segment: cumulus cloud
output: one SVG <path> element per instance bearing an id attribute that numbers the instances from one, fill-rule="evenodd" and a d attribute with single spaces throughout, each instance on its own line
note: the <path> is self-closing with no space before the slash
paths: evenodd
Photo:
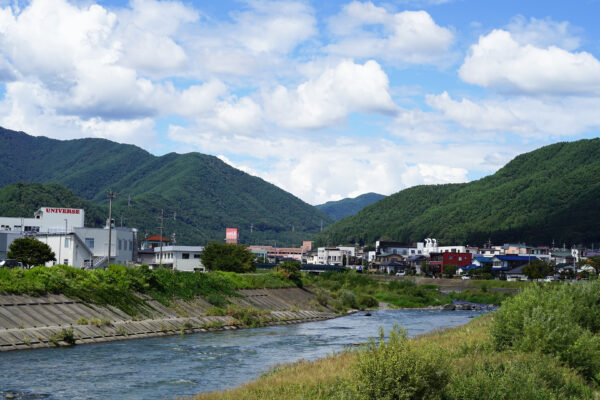
<path id="1" fill-rule="evenodd" d="M 196 147 L 199 151 L 219 155 L 222 160 L 233 166 L 271 182 L 312 204 L 317 204 L 346 197 L 352 197 L 372 191 L 384 194 L 391 194 L 410 186 L 421 184 L 460 182 L 466 181 L 468 172 L 474 170 L 490 172 L 498 168 L 511 157 L 524 150 L 491 143 L 471 142 L 451 144 L 430 143 L 426 146 L 407 146 L 382 138 L 374 138 L 367 141 L 361 138 L 283 134 L 271 138 L 240 135 L 227 136 L 200 130 L 194 127 L 170 126 L 169 136 L 172 140 Z M 240 156 L 244 161 L 235 161 Z"/>
<path id="2" fill-rule="evenodd" d="M 362 2 L 354 1 L 344 7 L 341 13 L 331 19 L 329 24 L 329 28 L 334 36 L 334 42 L 326 47 L 327 52 L 344 57 L 368 58 L 377 57 L 385 60 L 419 64 L 435 62 L 447 55 L 448 51 L 454 40 L 454 35 L 450 29 L 437 25 L 431 16 L 425 11 L 408 11 L 393 13 L 370 2 Z"/>
<path id="3" fill-rule="evenodd" d="M 459 71 L 459 76 L 463 81 L 485 87 L 491 87 L 503 90 L 531 94 L 600 94 L 600 62 L 592 54 L 585 52 L 571 52 L 555 46 L 543 48 L 530 44 L 520 44 L 510 32 L 503 30 L 494 30 L 490 33 L 480 37 L 478 43 L 471 46 L 469 53 Z"/>
<path id="4" fill-rule="evenodd" d="M 466 128 L 478 131 L 488 131 L 500 133 L 515 133 L 526 137 L 545 138 L 549 135 L 556 137 L 566 137 L 584 133 L 592 129 L 600 128 L 600 115 L 597 111 L 600 106 L 600 97 L 562 97 L 540 98 L 521 96 L 510 98 L 489 99 L 474 101 L 464 98 L 459 101 L 453 99 L 446 91 L 439 95 L 428 95 L 426 99 L 428 105 L 443 113 L 444 117 Z"/>
<path id="5" fill-rule="evenodd" d="M 558 22 L 548 18 L 542 19 L 530 18 L 529 20 L 520 15 L 511 19 L 510 23 L 507 25 L 506 30 L 510 32 L 512 37 L 521 45 L 525 45 L 529 44 L 537 47 L 544 48 L 551 46 L 555 46 L 570 51 L 577 49 L 580 45 L 579 29 L 573 26 L 567 21 Z"/>
<path id="6" fill-rule="evenodd" d="M 396 107 L 389 93 L 389 81 L 387 76 L 376 61 L 371 60 L 363 64 L 357 64 L 351 61 L 343 61 L 333 67 L 326 68 L 320 75 L 301 84 L 292 90 L 280 85 L 264 95 L 265 108 L 267 115 L 281 126 L 291 128 L 318 128 L 332 125 L 346 118 L 351 112 L 393 113 Z"/>

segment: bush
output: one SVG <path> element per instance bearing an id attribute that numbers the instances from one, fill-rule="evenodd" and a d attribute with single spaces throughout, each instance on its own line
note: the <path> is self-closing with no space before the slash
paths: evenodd
<path id="1" fill-rule="evenodd" d="M 49 339 L 54 345 L 58 346 L 60 341 L 63 341 L 70 345 L 74 345 L 76 341 L 76 340 L 73 329 L 71 328 L 62 328 L 59 332 L 53 333 L 49 338 Z"/>
<path id="2" fill-rule="evenodd" d="M 555 355 L 572 367 L 578 369 L 586 378 L 599 380 L 600 374 L 600 295 L 600 282 L 591 282 L 577 285 L 562 285 L 552 288 L 538 286 L 527 289 L 517 296 L 504 302 L 502 307 L 496 314 L 492 332 L 496 348 L 500 350 L 510 348 L 528 352 L 538 352 Z"/>
<path id="3" fill-rule="evenodd" d="M 375 298 L 369 295 L 366 295 L 362 294 L 364 295 L 359 295 L 357 300 L 359 307 L 359 308 L 363 309 L 368 308 L 373 308 L 378 307 L 379 303 Z"/>
<path id="4" fill-rule="evenodd" d="M 402 400 L 417 399 L 441 399 L 442 391 L 449 381 L 449 374 L 446 363 L 438 350 L 417 348 L 413 342 L 409 341 L 404 330 L 396 326 L 391 332 L 389 340 L 385 343 L 383 330 L 380 331 L 380 336 L 378 344 L 372 339 L 363 351 L 358 354 L 354 372 L 355 378 L 355 391 L 358 399 Z"/>
<path id="5" fill-rule="evenodd" d="M 341 293 L 339 298 L 341 302 L 344 307 L 349 308 L 358 309 L 359 307 L 357 300 L 356 295 L 350 291 L 345 290 Z"/>

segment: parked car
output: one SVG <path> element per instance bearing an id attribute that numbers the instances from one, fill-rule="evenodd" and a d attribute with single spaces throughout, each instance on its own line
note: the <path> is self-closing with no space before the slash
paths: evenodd
<path id="1" fill-rule="evenodd" d="M 460 277 L 462 278 L 460 279 L 465 280 L 469 280 L 471 279 L 470 276 L 464 275 Z"/>
<path id="2" fill-rule="evenodd" d="M 19 268 L 23 269 L 23 264 L 17 260 L 15 259 L 2 259 L 4 260 L 0 260 L 0 268 Z"/>
<path id="3" fill-rule="evenodd" d="M 552 282 L 556 280 L 554 276 L 549 276 L 545 278 L 544 281 L 547 282 Z"/>
<path id="4" fill-rule="evenodd" d="M 394 275 L 398 276 L 405 276 L 406 274 L 406 272 L 399 272 Z"/>

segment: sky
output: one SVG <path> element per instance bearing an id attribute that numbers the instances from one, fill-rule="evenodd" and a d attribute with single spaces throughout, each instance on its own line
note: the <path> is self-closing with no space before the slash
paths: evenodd
<path id="1" fill-rule="evenodd" d="M 373 191 L 388 195 L 413 185 L 466 182 L 494 173 L 515 156 L 555 142 L 600 137 L 600 0 L 547 1 L 503 0 L 289 1 L 181 1 L 0 0 L 0 126 L 34 135 L 63 139 L 94 137 L 137 145 L 156 155 L 196 151 L 217 156 L 226 163 L 272 183 L 313 205 Z"/>

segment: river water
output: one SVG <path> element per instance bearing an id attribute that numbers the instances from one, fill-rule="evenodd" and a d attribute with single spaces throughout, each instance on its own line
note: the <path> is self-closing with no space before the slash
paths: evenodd
<path id="1" fill-rule="evenodd" d="M 16 399 L 172 399 L 179 396 L 190 396 L 198 393 L 235 387 L 256 377 L 278 363 L 288 363 L 301 359 L 314 360 L 377 336 L 380 326 L 388 333 L 396 323 L 405 328 L 411 337 L 434 329 L 457 326 L 465 323 L 482 311 L 401 310 L 374 310 L 370 317 L 360 313 L 326 321 L 243 330 L 192 334 L 183 336 L 151 338 L 82 345 L 66 348 L 52 348 L 0 353 L 0 400 L 10 393 Z"/>

